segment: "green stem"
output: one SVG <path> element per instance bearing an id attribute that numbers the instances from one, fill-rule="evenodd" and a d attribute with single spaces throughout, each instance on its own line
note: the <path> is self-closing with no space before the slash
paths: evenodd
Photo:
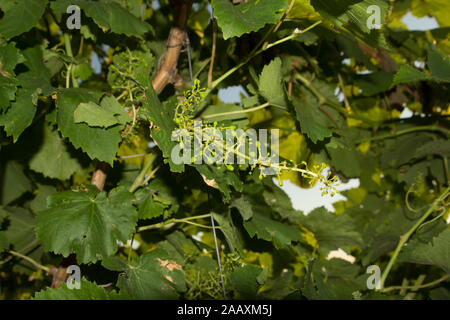
<path id="1" fill-rule="evenodd" d="M 374 141 L 392 138 L 405 134 L 406 134 L 419 131 L 434 131 L 443 133 L 448 136 L 449 134 L 450 136 L 450 130 L 433 125 L 430 125 L 426 126 L 419 126 L 411 128 L 398 131 L 392 134 L 381 135 L 358 141 L 357 143 L 360 143 L 370 141 Z"/>
<path id="2" fill-rule="evenodd" d="M 133 232 L 133 236 L 132 236 L 128 252 L 128 256 L 127 258 L 128 264 L 130 264 L 131 258 L 131 253 L 133 245 L 134 239 L 135 234 Z"/>
<path id="3" fill-rule="evenodd" d="M 35 266 L 36 268 L 41 269 L 47 272 L 47 274 L 50 270 L 51 269 L 47 267 L 40 264 L 31 258 L 20 253 L 15 251 L 9 250 L 11 251 L 8 251 L 10 254 L 23 259 L 29 262 Z"/>
<path id="4" fill-rule="evenodd" d="M 369 119 L 363 118 L 359 116 L 353 114 L 349 114 L 348 110 L 339 104 L 336 103 L 331 100 L 318 91 L 319 90 L 314 87 L 309 80 L 304 77 L 299 73 L 297 73 L 295 77 L 308 89 L 314 94 L 319 101 L 319 105 L 321 104 L 325 104 L 333 108 L 339 112 L 350 117 L 362 120 L 369 121 Z"/>
<path id="5" fill-rule="evenodd" d="M 319 25 L 323 21 L 317 21 L 317 22 L 303 30 L 296 30 L 290 35 L 286 37 L 267 45 L 264 48 L 256 49 L 257 47 L 240 63 L 228 71 L 220 77 L 212 82 L 211 86 L 206 90 L 205 96 L 209 95 L 213 89 L 215 89 L 220 83 L 249 62 L 253 58 L 263 52 L 273 47 L 296 38 L 297 36 L 310 30 Z"/>
<path id="6" fill-rule="evenodd" d="M 210 217 L 210 214 L 206 214 L 204 215 L 194 216 L 181 219 L 172 218 L 165 221 L 159 223 L 146 226 L 141 226 L 143 227 L 138 228 L 137 232 L 140 232 L 153 229 L 158 229 L 164 226 L 171 224 L 182 223 L 186 223 L 205 228 L 212 228 L 210 227 L 195 223 L 190 221 L 191 220 L 201 219 L 205 218 Z"/>
<path id="7" fill-rule="evenodd" d="M 450 185 L 450 174 L 448 168 L 448 160 L 447 156 L 441 156 L 443 157 L 444 169 L 447 181 L 447 184 Z"/>
<path id="8" fill-rule="evenodd" d="M 256 111 L 267 107 L 270 105 L 267 101 L 267 103 L 251 108 L 240 110 L 220 113 L 207 115 L 200 117 L 204 119 L 209 119 L 222 116 L 225 116 L 237 114 L 246 113 Z"/>
<path id="9" fill-rule="evenodd" d="M 149 160 L 144 166 L 143 168 L 135 180 L 132 185 L 129 189 L 129 192 L 132 193 L 142 185 L 145 180 L 145 176 L 152 166 L 155 161 L 157 157 L 157 154 L 152 154 Z"/>
<path id="10" fill-rule="evenodd" d="M 409 289 L 420 289 L 432 287 L 442 282 L 447 280 L 450 276 L 446 274 L 442 277 L 436 280 L 435 281 L 420 285 L 421 286 L 393 286 L 383 289 L 383 292 L 388 292 L 396 290 Z"/>
<path id="11" fill-rule="evenodd" d="M 73 54 L 70 38 L 69 34 L 67 33 L 64 34 L 64 39 L 66 51 L 67 55 L 72 58 L 74 57 Z M 66 72 L 68 72 L 72 79 L 72 83 L 73 87 L 78 88 L 79 86 L 79 85 L 76 78 L 75 77 L 73 71 L 73 65 L 72 62 L 69 66 L 68 71 Z"/>
<path id="12" fill-rule="evenodd" d="M 446 198 L 450 192 L 450 187 L 447 187 L 443 193 L 435 200 L 425 214 L 408 230 L 405 234 L 400 237 L 400 240 L 387 266 L 382 275 L 380 282 L 380 290 L 383 290 L 385 282 L 389 273 L 399 254 L 404 245 L 409 239 L 410 237 L 420 226 L 436 209 L 440 202 Z"/>

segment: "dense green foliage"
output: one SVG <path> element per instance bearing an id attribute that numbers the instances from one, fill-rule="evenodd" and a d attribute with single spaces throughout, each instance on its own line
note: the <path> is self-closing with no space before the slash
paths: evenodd
<path id="1" fill-rule="evenodd" d="M 186 25 L 190 46 L 181 51 L 173 81 L 157 94 L 151 84 L 164 62 L 167 39 L 181 1 L 160 0 L 158 7 L 146 0 L 1 0 L 0 5 L 0 299 L 222 299 L 223 293 L 212 226 L 215 221 L 224 287 L 229 299 L 450 299 L 450 229 L 449 225 L 450 85 L 449 0 L 295 0 L 195 0 Z M 170 139 L 173 131 L 180 128 L 192 132 L 194 119 L 204 119 L 209 127 L 228 128 L 280 129 L 280 164 L 258 162 L 254 165 L 178 164 L 170 156 L 177 142 Z M 289 197 L 278 187 L 285 179 L 304 189 L 321 183 L 324 193 L 335 193 L 336 180 L 344 181 L 359 177 L 360 187 L 343 192 L 347 200 L 334 203 L 335 213 L 321 207 L 308 214 L 293 209 Z M 68 261 L 81 267 L 81 289 L 71 289 L 63 282 L 60 288 L 50 288 L 57 269 Z M 441 27 L 428 31 L 409 31 L 400 19 L 409 12 L 418 17 L 434 16 Z M 249 94 L 239 105 L 220 102 L 218 89 L 241 84 Z M 81 7 L 81 29 L 69 30 L 66 24 L 70 4 Z M 367 288 L 368 266 L 379 265 L 382 280 L 378 289 Z M 93 173 L 109 163 L 104 191 L 90 184 Z M 381 29 L 372 29 L 369 25 L 372 4 L 379 8 Z M 335 250 L 343 251 L 355 259 L 327 258 Z M 266 167 L 276 170 L 274 176 L 262 174 Z M 406 107 L 413 115 L 400 119 Z M 190 78 L 189 57 L 192 63 L 193 83 Z"/>

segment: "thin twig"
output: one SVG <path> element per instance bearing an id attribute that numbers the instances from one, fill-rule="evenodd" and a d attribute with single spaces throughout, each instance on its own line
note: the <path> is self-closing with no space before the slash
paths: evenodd
<path id="1" fill-rule="evenodd" d="M 142 186 L 144 181 L 145 181 L 145 176 L 152 166 L 155 161 L 157 157 L 157 154 L 152 154 L 152 155 L 145 165 L 144 166 L 130 188 L 129 187 L 129 192 L 132 193 L 137 189 Z"/>
<path id="2" fill-rule="evenodd" d="M 275 33 L 276 33 L 280 27 L 290 11 L 293 7 L 295 3 L 295 0 L 291 0 L 290 4 L 288 8 L 283 14 L 281 18 L 275 27 L 268 33 L 266 39 L 270 34 Z M 265 41 L 262 47 L 263 48 L 265 48 L 268 44 L 270 42 L 266 41 Z"/>
<path id="3" fill-rule="evenodd" d="M 8 253 L 10 253 L 10 254 L 23 259 L 29 262 L 34 265 L 37 269 L 41 269 L 47 272 L 47 274 L 50 270 L 51 269 L 47 267 L 40 264 L 31 258 L 20 253 L 12 250 L 9 250 Z"/>
<path id="4" fill-rule="evenodd" d="M 392 256 L 391 257 L 389 262 L 381 277 L 380 284 L 380 289 L 383 290 L 385 281 L 386 281 L 387 277 L 401 250 L 410 237 L 435 210 L 442 200 L 443 201 L 447 196 L 450 192 L 450 187 L 446 187 L 448 188 L 435 200 L 425 214 L 409 229 L 406 233 L 401 236 L 398 244 Z"/>
<path id="5" fill-rule="evenodd" d="M 388 292 L 397 290 L 408 289 L 413 289 L 415 288 L 420 289 L 432 287 L 437 285 L 442 282 L 446 281 L 450 276 L 447 274 L 442 277 L 434 281 L 418 286 L 395 286 L 387 287 L 382 290 L 382 292 Z"/>
<path id="6" fill-rule="evenodd" d="M 120 156 L 119 159 L 129 159 L 133 158 L 142 157 L 150 154 L 152 153 L 143 153 L 139 154 L 124 156 Z"/>
<path id="7" fill-rule="evenodd" d="M 150 180 L 152 178 L 153 178 L 156 173 L 161 167 L 161 165 L 158 166 L 153 170 L 149 173 L 143 182 L 142 185 L 146 185 Z"/>
<path id="8" fill-rule="evenodd" d="M 235 114 L 247 113 L 255 111 L 268 107 L 271 104 L 267 102 L 259 106 L 254 107 L 246 109 L 234 111 L 219 113 L 215 114 L 205 115 L 200 118 L 204 119 L 209 119 L 222 116 L 234 115 Z"/>
<path id="9" fill-rule="evenodd" d="M 173 218 L 159 223 L 146 226 L 139 227 L 137 231 L 138 232 L 140 232 L 153 229 L 158 229 L 164 226 L 171 225 L 169 224 L 184 223 L 189 223 L 191 219 L 192 220 L 207 218 L 211 215 L 210 214 L 206 214 L 204 215 L 194 216 L 181 219 L 179 219 Z M 201 225 L 201 227 L 205 227 L 210 228 L 212 227 Z"/>
<path id="10" fill-rule="evenodd" d="M 387 139 L 414 132 L 423 131 L 434 131 L 443 133 L 448 137 L 450 134 L 450 130 L 433 125 L 430 125 L 426 126 L 419 126 L 403 130 L 398 131 L 394 133 L 390 134 L 376 136 L 365 139 L 360 140 L 356 143 L 360 143 L 368 141 L 374 141 Z"/>
<path id="11" fill-rule="evenodd" d="M 73 54 L 70 37 L 68 33 L 65 33 L 64 36 L 64 40 L 65 44 L 66 52 L 67 55 L 72 58 L 74 57 Z M 73 63 L 70 63 L 68 70 L 69 75 L 72 79 L 72 85 L 74 88 L 78 88 L 80 86 L 79 85 L 75 76 L 73 72 Z M 68 87 L 67 78 L 66 79 L 66 87 Z"/>
<path id="12" fill-rule="evenodd" d="M 208 87 L 211 86 L 212 82 L 213 72 L 214 63 L 216 51 L 217 31 L 217 23 L 214 17 L 213 16 L 212 23 L 213 32 L 212 47 L 211 58 L 209 67 L 208 76 Z"/>
<path id="13" fill-rule="evenodd" d="M 350 106 L 349 102 L 345 93 L 345 85 L 342 77 L 340 73 L 338 73 L 339 84 L 344 98 L 345 107 L 350 110 Z"/>

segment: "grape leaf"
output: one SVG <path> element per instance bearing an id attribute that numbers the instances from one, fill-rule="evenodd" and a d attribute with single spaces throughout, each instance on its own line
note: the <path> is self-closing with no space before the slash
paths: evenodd
<path id="1" fill-rule="evenodd" d="M 323 206 L 314 210 L 299 220 L 300 223 L 313 233 L 319 245 L 319 250 L 323 255 L 327 255 L 330 251 L 347 246 L 356 245 L 362 245 L 362 239 L 361 234 L 357 231 L 355 224 L 349 216 L 343 213 L 338 215 L 327 211 Z"/>
<path id="2" fill-rule="evenodd" d="M 417 82 L 418 81 L 429 80 L 431 77 L 427 75 L 422 72 L 415 69 L 408 65 L 402 65 L 397 72 L 394 77 L 391 86 L 392 87 L 398 84 L 403 83 Z"/>
<path id="3" fill-rule="evenodd" d="M 25 129 L 32 123 L 36 110 L 39 95 L 46 96 L 53 92 L 53 88 L 50 83 L 50 72 L 42 61 L 42 47 L 36 46 L 23 51 L 24 62 L 30 71 L 20 74 L 17 78 L 20 82 L 22 88 L 18 89 L 16 95 L 16 99 L 6 111 L 6 112 L 0 115 L 0 126 L 4 126 L 6 133 L 14 138 L 14 142 L 16 142 Z M 21 58 L 16 58 L 15 61 L 22 61 Z M 13 65 L 10 61 L 9 65 Z"/>
<path id="4" fill-rule="evenodd" d="M 24 167 L 19 163 L 15 161 L 7 161 L 6 163 L 2 162 L 1 165 L 2 171 L 0 171 L 0 204 L 6 205 L 10 203 L 18 198 L 26 192 L 31 191 L 32 186 L 30 181 L 24 173 Z"/>
<path id="5" fill-rule="evenodd" d="M 430 46 L 428 49 L 428 57 L 427 64 L 429 69 L 434 77 L 440 80 L 446 81 L 450 81 L 450 60 L 447 56 L 447 59 L 442 52 Z"/>
<path id="6" fill-rule="evenodd" d="M 300 230 L 293 226 L 288 224 L 276 221 L 258 212 L 253 214 L 253 216 L 250 220 L 244 221 L 244 226 L 247 231 L 251 237 L 257 236 L 257 238 L 273 242 L 276 248 L 281 248 L 287 245 L 289 245 L 294 241 L 301 241 L 302 239 L 300 232 Z"/>
<path id="7" fill-rule="evenodd" d="M 8 107 L 10 105 L 10 101 L 14 100 L 17 89 L 20 83 L 16 78 L 11 78 L 5 77 L 1 75 L 1 69 L 0 71 L 0 112 L 5 111 Z"/>
<path id="8" fill-rule="evenodd" d="M 102 100 L 100 105 L 92 102 L 86 103 L 82 103 L 75 109 L 74 116 L 75 123 L 79 123 L 84 122 L 92 127 L 102 127 L 106 128 L 118 124 L 124 125 L 131 120 L 130 116 L 128 114 L 121 106 L 114 97 L 105 96 Z"/>
<path id="9" fill-rule="evenodd" d="M 231 172 L 223 166 L 219 167 L 212 165 L 200 164 L 202 165 L 193 165 L 196 169 L 201 175 L 205 183 L 211 187 L 215 188 L 221 191 L 224 196 L 224 201 L 229 201 L 233 187 L 235 191 L 241 192 L 244 186 L 242 182 L 238 177 L 235 172 Z"/>
<path id="10" fill-rule="evenodd" d="M 55 194 L 57 191 L 55 187 L 51 185 L 46 185 L 37 183 L 37 188 L 38 186 L 37 194 L 33 200 L 31 200 L 30 204 L 30 208 L 35 214 L 41 211 L 48 209 L 47 202 L 47 198 L 51 195 Z"/>
<path id="11" fill-rule="evenodd" d="M 92 102 L 82 103 L 75 109 L 74 114 L 74 119 L 75 123 L 85 123 L 92 127 L 101 127 L 105 128 L 110 127 L 119 123 L 114 114 L 109 112 L 98 105 Z"/>
<path id="12" fill-rule="evenodd" d="M 257 293 L 259 289 L 264 283 L 263 281 L 259 282 L 258 280 L 260 275 L 264 272 L 265 269 L 263 269 L 258 266 L 251 264 L 247 264 L 237 268 L 229 275 L 233 287 L 237 290 L 239 294 L 239 298 L 246 299 L 253 299 L 257 298 Z"/>
<path id="13" fill-rule="evenodd" d="M 275 105 L 284 107 L 286 104 L 281 70 L 282 62 L 280 58 L 276 58 L 263 68 L 259 80 L 259 89 L 264 97 L 270 103 Z"/>
<path id="14" fill-rule="evenodd" d="M 133 195 L 123 188 L 118 188 L 111 191 L 107 197 L 105 192 L 99 192 L 95 186 L 88 186 L 86 191 L 80 190 L 76 192 L 70 191 L 55 194 L 49 197 L 48 204 L 50 209 L 40 212 L 37 216 L 36 232 L 44 248 L 49 251 L 66 256 L 75 252 L 80 263 L 94 262 L 103 257 L 111 256 L 117 250 L 117 240 L 126 242 L 134 231 L 137 219 L 137 212 L 133 206 Z"/>
<path id="15" fill-rule="evenodd" d="M 293 97 L 292 102 L 294 106 L 296 113 L 297 118 L 300 124 L 302 134 L 305 134 L 315 143 L 326 138 L 331 136 L 332 132 L 330 129 L 323 125 L 323 121 L 320 120 L 323 116 L 316 103 L 314 98 L 311 94 L 307 94 L 305 102 L 296 97 Z"/>
<path id="16" fill-rule="evenodd" d="M 43 141 L 36 153 L 34 153 L 30 160 L 29 165 L 32 170 L 42 173 L 46 177 L 59 179 L 62 180 L 66 180 L 70 178 L 72 174 L 83 169 L 77 159 L 72 157 L 63 140 L 57 131 L 52 129 L 53 128 L 44 124 L 43 129 Z"/>
<path id="17" fill-rule="evenodd" d="M 327 146 L 327 150 L 330 155 L 332 161 L 331 164 L 335 169 L 343 173 L 347 177 L 356 177 L 360 175 L 362 171 L 362 154 L 355 148 L 348 149 L 346 148 L 334 148 L 330 146 Z"/>
<path id="18" fill-rule="evenodd" d="M 440 139 L 438 140 L 434 140 L 427 143 L 423 144 L 418 148 L 416 149 L 415 153 L 415 157 L 420 158 L 425 156 L 434 154 L 435 155 L 439 155 L 443 156 L 450 157 L 450 143 L 448 140 Z"/>
<path id="19" fill-rule="evenodd" d="M 64 281 L 59 288 L 49 288 L 35 293 L 34 299 L 37 300 L 119 300 L 128 299 L 127 295 L 122 292 L 118 293 L 114 290 L 110 291 L 100 287 L 95 283 L 82 278 L 80 284 L 80 289 L 69 289 Z"/>
<path id="20" fill-rule="evenodd" d="M 4 13 L 3 17 L 0 21 L 0 34 L 1 34 L 8 39 L 19 35 L 29 30 L 36 25 L 43 14 L 48 1 L 49 0 L 29 0 L 25 1 L 9 0 L 1 0 L 0 7 Z"/>
<path id="21" fill-rule="evenodd" d="M 139 210 L 139 219 L 149 219 L 158 217 L 163 214 L 165 218 L 167 218 L 178 211 L 179 205 L 177 196 L 173 189 L 162 178 L 158 177 L 151 180 L 146 188 L 140 189 L 136 194 L 136 200 Z"/>
<path id="22" fill-rule="evenodd" d="M 8 43 L 0 40 L 0 61 L 1 65 L 0 66 L 0 75 L 4 76 L 8 76 L 7 73 L 11 76 L 15 76 L 14 70 L 17 65 L 25 61 L 25 59 L 23 55 L 20 50 L 16 48 L 14 42 Z"/>
<path id="23" fill-rule="evenodd" d="M 341 259 L 333 259 L 322 261 L 314 260 L 309 264 L 303 291 L 302 293 L 309 299 L 353 299 L 353 293 L 359 290 L 363 290 L 367 288 L 366 283 L 367 275 L 358 276 L 361 268 L 357 265 L 353 264 Z"/>
<path id="24" fill-rule="evenodd" d="M 148 79 L 140 79 L 147 88 L 143 102 L 143 107 L 140 111 L 144 117 L 152 123 L 151 135 L 155 142 L 161 150 L 165 159 L 165 162 L 170 164 L 171 171 L 176 172 L 184 172 L 184 164 L 175 164 L 171 159 L 171 153 L 173 149 L 177 144 L 177 142 L 172 140 L 172 133 L 176 128 L 173 118 L 173 110 L 168 110 L 168 108 L 160 102 L 153 87 Z"/>
<path id="25" fill-rule="evenodd" d="M 8 107 L 10 103 L 10 101 L 14 100 L 15 95 L 19 82 L 14 76 L 15 76 L 14 70 L 16 65 L 24 61 L 24 58 L 20 51 L 15 47 L 15 43 L 2 43 L 0 40 L 0 112 Z"/>
<path id="26" fill-rule="evenodd" d="M 36 261 L 40 261 L 43 251 L 40 247 L 36 248 L 37 240 L 34 232 L 35 222 L 34 216 L 27 210 L 22 208 L 6 207 L 0 207 L 0 221 L 6 229 L 0 232 L 2 234 L 7 246 L 11 246 L 12 250 L 18 251 L 23 253 Z M 13 271 L 21 273 L 30 274 L 35 271 L 35 268 L 28 262 L 22 259 L 18 259 L 18 262 L 13 267 Z"/>
<path id="27" fill-rule="evenodd" d="M 17 93 L 16 101 L 13 102 L 8 110 L 4 114 L 0 114 L 0 126 L 4 126 L 5 131 L 9 136 L 13 136 L 15 143 L 19 137 L 23 132 L 32 122 L 36 112 L 36 108 L 33 104 L 32 98 L 32 94 L 29 90 L 19 89 Z"/>
<path id="28" fill-rule="evenodd" d="M 58 127 L 61 132 L 63 137 L 67 137 L 76 148 L 80 148 L 89 155 L 92 159 L 96 158 L 103 161 L 113 164 L 114 158 L 118 150 L 121 139 L 120 132 L 124 126 L 118 125 L 108 128 L 91 127 L 84 123 L 75 123 L 74 118 L 74 112 L 81 103 L 96 102 L 101 94 L 85 89 L 78 88 L 76 89 L 67 89 L 61 90 L 57 100 L 57 117 Z"/>
<path id="29" fill-rule="evenodd" d="M 157 201 L 154 199 L 152 194 L 150 192 L 145 198 L 142 203 L 139 207 L 139 219 L 150 219 L 158 217 L 162 215 L 163 215 L 164 211 L 168 206 L 167 205 Z"/>
<path id="30" fill-rule="evenodd" d="M 428 57 L 427 63 L 430 71 L 432 75 L 431 76 L 427 74 L 415 69 L 408 65 L 402 65 L 397 72 L 394 77 L 391 86 L 392 87 L 400 83 L 404 83 L 421 81 L 428 80 L 450 82 L 450 60 L 444 56 L 442 52 L 430 46 L 428 49 Z"/>
<path id="31" fill-rule="evenodd" d="M 139 190 L 136 195 L 139 212 L 139 219 L 149 219 L 157 217 L 165 213 L 165 218 L 177 212 L 179 208 L 178 198 L 171 188 L 160 178 L 156 178 L 151 180 L 147 187 Z"/>
<path id="32" fill-rule="evenodd" d="M 233 253 L 238 249 L 242 249 L 240 242 L 233 225 L 230 216 L 227 217 L 219 214 L 213 213 L 213 216 L 219 225 L 221 229 L 220 228 L 221 231 L 224 235 L 230 249 Z"/>
<path id="33" fill-rule="evenodd" d="M 97 25 L 105 31 L 110 30 L 115 33 L 122 34 L 129 36 L 142 36 L 146 33 L 151 30 L 151 26 L 147 23 L 141 20 L 129 12 L 117 2 L 109 0 L 100 1 L 72 0 L 59 0 L 61 1 L 52 2 L 51 6 L 53 10 L 59 13 L 65 13 L 67 7 L 71 5 L 76 5 L 80 7 L 86 15 L 94 20 Z"/>
<path id="34" fill-rule="evenodd" d="M 399 256 L 399 261 L 403 261 L 421 264 L 431 265 L 435 265 L 441 268 L 450 275 L 450 230 L 448 227 L 445 231 L 441 232 L 438 236 L 433 239 L 432 243 L 427 244 L 414 240 L 409 241 L 407 245 Z"/>
<path id="35" fill-rule="evenodd" d="M 30 73 L 35 75 L 39 75 L 39 77 L 46 80 L 46 82 L 49 82 L 51 78 L 51 73 L 50 71 L 44 62 L 44 55 L 47 42 L 44 42 L 44 44 L 35 46 L 22 51 L 25 58 L 24 64 L 28 67 Z"/>
<path id="36" fill-rule="evenodd" d="M 393 79 L 394 73 L 383 72 L 382 71 L 364 75 L 359 75 L 354 83 L 361 89 L 364 96 L 370 96 L 389 90 Z"/>
<path id="37" fill-rule="evenodd" d="M 333 2 L 326 0 L 311 0 L 311 4 L 322 16 L 338 26 L 350 23 L 356 26 L 365 33 L 369 33 L 371 30 L 367 27 L 367 22 L 369 18 L 373 13 L 368 12 L 368 8 L 373 5 L 376 5 L 380 11 L 380 25 L 385 24 L 385 18 L 389 8 L 388 2 L 384 0 L 347 0 L 333 1 Z"/>
<path id="38" fill-rule="evenodd" d="M 230 207 L 233 207 L 238 209 L 242 216 L 244 220 L 249 220 L 253 215 L 253 211 L 251 203 L 244 197 L 246 196 L 242 196 L 238 198 L 233 198 L 231 202 L 230 203 Z"/>
<path id="39" fill-rule="evenodd" d="M 25 210 L 21 208 L 17 208 L 7 207 L 4 208 L 0 207 L 0 221 L 3 221 L 2 225 L 7 225 L 6 229 L 2 231 L 5 239 L 8 243 L 13 245 L 13 249 L 19 251 L 26 247 L 30 243 L 36 238 L 33 232 L 35 221 L 34 217 L 30 213 Z M 7 220 L 7 223 L 4 223 L 4 220 Z"/>
<path id="40" fill-rule="evenodd" d="M 213 12 L 219 26 L 222 30 L 224 39 L 226 39 L 244 34 L 253 31 L 257 31 L 269 23 L 276 23 L 280 17 L 277 13 L 279 11 L 287 8 L 287 2 L 282 0 L 250 0 L 234 6 L 229 0 L 212 0 L 211 5 L 213 8 Z"/>
<path id="41" fill-rule="evenodd" d="M 131 14 L 115 1 L 92 2 L 79 0 L 73 2 L 78 5 L 85 11 L 86 15 L 94 19 L 97 24 L 104 29 L 110 29 L 112 32 L 129 36 L 136 35 L 142 36 L 146 33 L 151 30 L 150 25 L 134 16 Z"/>
<path id="42" fill-rule="evenodd" d="M 406 208 L 396 208 L 391 206 L 387 206 L 377 214 L 373 214 L 366 216 L 363 228 L 360 228 L 366 247 L 367 254 L 364 260 L 372 262 L 378 259 L 384 254 L 395 249 L 401 235 L 405 233 L 413 226 L 417 219 L 417 215 L 414 219 L 406 213 L 405 214 Z M 361 210 L 353 212 L 353 219 L 355 214 L 363 216 Z"/>
<path id="43" fill-rule="evenodd" d="M 150 252 L 145 253 L 137 258 L 132 260 L 131 264 L 124 269 L 124 273 L 120 274 L 118 282 L 118 286 L 121 290 L 125 290 L 135 299 L 150 299 L 154 300 L 171 299 L 175 299 L 179 296 L 178 292 L 182 292 L 186 291 L 186 286 L 183 272 L 180 265 L 170 259 L 172 259 L 165 250 L 158 248 Z"/>

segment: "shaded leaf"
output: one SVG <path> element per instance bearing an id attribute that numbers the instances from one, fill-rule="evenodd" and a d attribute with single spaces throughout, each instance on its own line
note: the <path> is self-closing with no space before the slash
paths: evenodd
<path id="1" fill-rule="evenodd" d="M 245 299 L 255 299 L 257 296 L 257 292 L 263 283 L 258 282 L 258 278 L 264 270 L 258 266 L 251 264 L 247 264 L 244 266 L 236 268 L 230 276 L 230 279 L 233 286 L 238 292 L 240 298 Z"/>
<path id="2" fill-rule="evenodd" d="M 171 152 L 178 142 L 176 141 L 172 141 L 172 133 L 176 128 L 173 118 L 173 108 L 169 111 L 167 107 L 160 102 L 153 87 L 148 79 L 143 79 L 146 87 L 145 97 L 143 100 L 144 107 L 140 111 L 146 119 L 152 123 L 151 135 L 155 142 L 161 150 L 165 159 L 165 162 L 170 164 L 171 171 L 176 172 L 184 172 L 184 164 L 175 164 L 171 159 Z"/>
<path id="3" fill-rule="evenodd" d="M 110 30 L 115 33 L 122 34 L 129 36 L 142 36 L 146 33 L 151 30 L 150 25 L 135 16 L 117 2 L 109 0 L 100 1 L 72 0 L 62 0 L 51 3 L 52 9 L 61 13 L 65 13 L 67 7 L 71 5 L 76 5 L 80 7 L 87 16 L 93 19 L 97 25 L 105 31 Z"/>
<path id="4" fill-rule="evenodd" d="M 23 89 L 18 89 L 16 101 L 13 102 L 8 110 L 4 114 L 0 114 L 0 126 L 4 126 L 5 131 L 9 136 L 13 136 L 15 143 L 19 137 L 28 126 L 32 123 L 34 116 L 36 112 L 36 108 L 33 104 L 31 92 Z"/>
<path id="5" fill-rule="evenodd" d="M 297 118 L 300 124 L 301 130 L 302 133 L 307 135 L 314 143 L 332 135 L 332 131 L 326 126 L 323 120 L 324 115 L 318 107 L 316 99 L 308 92 L 306 95 L 306 99 L 303 101 L 295 97 L 292 100 L 296 113 Z"/>
<path id="6" fill-rule="evenodd" d="M 95 158 L 112 164 L 119 147 L 119 143 L 121 139 L 120 131 L 122 130 L 122 126 L 118 125 L 108 128 L 93 128 L 84 123 L 75 123 L 74 118 L 74 112 L 80 103 L 97 102 L 99 94 L 90 90 L 89 89 L 69 89 L 61 90 L 57 100 L 57 117 L 58 127 L 61 132 L 63 137 L 67 137 L 76 148 L 80 148 L 90 156 L 93 160 Z"/>
<path id="7" fill-rule="evenodd" d="M 234 227 L 230 218 L 225 216 L 214 213 L 213 212 L 213 216 L 215 220 L 216 220 L 220 227 L 220 231 L 223 233 L 231 251 L 235 253 L 236 249 L 241 249 L 241 245 L 238 237 L 234 229 Z"/>
<path id="8" fill-rule="evenodd" d="M 74 114 L 74 119 L 75 123 L 85 123 L 92 127 L 101 127 L 105 128 L 110 127 L 119 123 L 114 114 L 109 112 L 93 102 L 87 103 L 82 103 L 75 109 Z"/>
<path id="9" fill-rule="evenodd" d="M 428 58 L 427 63 L 430 70 L 433 76 L 441 80 L 450 81 L 450 60 L 447 56 L 446 58 L 443 53 L 435 48 L 430 46 L 428 49 Z"/>
<path id="10" fill-rule="evenodd" d="M 276 58 L 267 65 L 263 67 L 259 80 L 259 89 L 264 97 L 269 103 L 280 106 L 285 106 L 286 104 L 281 70 L 282 62 L 280 58 Z"/>
<path id="11" fill-rule="evenodd" d="M 226 39 L 261 29 L 265 25 L 269 23 L 276 23 L 279 18 L 278 11 L 287 8 L 287 2 L 282 0 L 250 0 L 234 6 L 229 0 L 212 0 L 211 5 L 214 9 L 213 13 L 217 20 L 219 26 L 222 30 L 224 39 Z"/>
<path id="12" fill-rule="evenodd" d="M 254 214 L 252 218 L 248 221 L 244 221 L 244 226 L 247 231 L 251 237 L 257 236 L 257 238 L 273 242 L 276 248 L 281 248 L 287 245 L 289 245 L 294 241 L 301 241 L 302 239 L 299 229 L 291 225 L 284 223 L 276 221 L 267 217 L 260 213 Z"/>
<path id="13" fill-rule="evenodd" d="M 0 34 L 1 34 L 8 39 L 19 35 L 29 30 L 36 25 L 43 14 L 48 1 L 49 0 L 29 0 L 25 1 L 7 0 L 2 0 L 0 7 L 4 13 L 3 17 L 0 21 Z"/>
<path id="14" fill-rule="evenodd" d="M 450 229 L 447 228 L 445 231 L 441 232 L 438 236 L 433 239 L 432 243 L 426 244 L 422 243 L 417 240 L 413 240 L 409 241 L 406 247 L 399 256 L 399 260 L 415 263 L 431 265 L 435 265 L 441 268 L 450 275 Z"/>
<path id="15" fill-rule="evenodd" d="M 186 288 L 184 277 L 184 273 L 181 268 L 176 262 L 172 261 L 165 250 L 161 249 L 156 249 L 140 256 L 132 261 L 123 274 L 119 275 L 118 287 L 126 291 L 135 299 L 150 299 L 154 300 L 171 299 L 175 299 L 179 296 L 178 292 L 184 292 Z"/>
<path id="16" fill-rule="evenodd" d="M 42 173 L 46 177 L 64 180 L 68 179 L 76 172 L 81 170 L 82 168 L 79 162 L 76 158 L 72 157 L 59 133 L 50 126 L 46 125 L 43 128 L 43 141 L 36 153 L 34 153 L 30 160 L 29 165 L 32 170 Z"/>
<path id="17" fill-rule="evenodd" d="M 360 246 L 362 243 L 362 238 L 360 233 L 358 232 L 355 224 L 349 216 L 344 213 L 337 215 L 327 211 L 325 208 L 321 207 L 311 212 L 306 216 L 300 219 L 300 223 L 313 233 L 319 245 L 319 252 L 324 255 L 328 255 L 329 251 L 350 246 Z"/>
<path id="18" fill-rule="evenodd" d="M 75 252 L 80 263 L 94 262 L 101 258 L 112 255 L 117 250 L 117 240 L 126 242 L 134 231 L 137 218 L 137 213 L 132 204 L 133 195 L 122 188 L 113 189 L 107 197 L 105 192 L 100 192 L 93 186 L 88 186 L 87 191 L 70 191 L 54 194 L 48 198 L 49 209 L 41 212 L 37 216 L 36 232 L 44 248 L 49 251 L 66 256 Z"/>
<path id="19" fill-rule="evenodd" d="M 120 300 L 129 298 L 125 294 L 121 293 L 117 293 L 115 290 L 109 291 L 100 287 L 95 283 L 82 278 L 80 284 L 80 289 L 69 289 L 64 281 L 60 288 L 49 288 L 40 291 L 35 294 L 34 297 L 35 300 Z"/>
<path id="20" fill-rule="evenodd" d="M 2 162 L 0 169 L 0 204 L 6 205 L 10 203 L 18 198 L 26 192 L 31 191 L 32 186 L 30 181 L 24 173 L 24 167 L 19 163 L 15 161 L 7 161 L 6 164 Z"/>

